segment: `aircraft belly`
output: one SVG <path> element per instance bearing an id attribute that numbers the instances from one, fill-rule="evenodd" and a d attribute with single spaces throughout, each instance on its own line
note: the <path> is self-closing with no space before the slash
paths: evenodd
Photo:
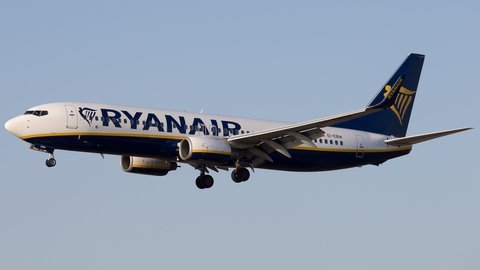
<path id="1" fill-rule="evenodd" d="M 125 155 L 151 157 L 176 157 L 176 150 L 179 139 L 139 137 L 115 136 L 75 135 L 69 136 L 64 135 L 60 136 L 52 136 L 38 137 L 26 139 L 27 142 L 34 143 L 39 143 L 51 146 L 55 149 L 98 153 L 120 155 Z"/>
<path id="2" fill-rule="evenodd" d="M 301 150 L 292 149 L 288 151 L 292 154 L 292 158 L 288 158 L 278 153 L 272 153 L 270 155 L 274 162 L 266 162 L 256 167 L 260 168 L 287 171 L 301 171 L 305 172 L 310 171 L 325 171 L 342 169 L 361 166 L 376 163 L 380 163 L 389 159 L 398 157 L 409 153 L 412 149 L 407 149 L 398 151 L 380 152 L 370 152 L 366 151 L 363 158 L 358 158 L 355 151 L 347 151 L 343 152 L 337 151 L 329 151 Z"/>

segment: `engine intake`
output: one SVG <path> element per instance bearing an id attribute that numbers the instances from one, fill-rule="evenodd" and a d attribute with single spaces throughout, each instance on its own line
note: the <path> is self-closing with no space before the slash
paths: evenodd
<path id="1" fill-rule="evenodd" d="M 214 139 L 203 137 L 188 137 L 183 139 L 180 143 L 179 148 L 179 154 L 181 159 L 185 161 L 205 161 L 211 164 L 223 165 L 228 163 L 232 155 L 232 150 L 229 144 L 226 142 Z"/>
<path id="2" fill-rule="evenodd" d="M 122 156 L 120 161 L 122 170 L 126 172 L 141 174 L 150 175 L 163 176 L 167 174 L 170 170 L 176 170 L 177 166 L 177 162 L 172 162 L 165 160 L 160 159 L 139 157 L 127 156 Z"/>

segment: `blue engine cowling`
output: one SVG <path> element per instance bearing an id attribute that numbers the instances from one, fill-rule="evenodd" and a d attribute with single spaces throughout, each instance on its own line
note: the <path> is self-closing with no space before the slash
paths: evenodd
<path id="1" fill-rule="evenodd" d="M 167 174 L 170 170 L 176 170 L 177 166 L 177 162 L 172 162 L 165 160 L 160 159 L 139 157 L 127 156 L 121 156 L 121 167 L 123 171 L 133 173 L 149 175 L 163 176 Z"/>
<path id="2" fill-rule="evenodd" d="M 232 150 L 230 146 L 227 142 L 215 139 L 203 137 L 187 137 L 182 140 L 179 145 L 179 155 L 182 160 L 186 161 L 199 162 L 203 162 L 214 165 L 224 165 L 228 163 L 231 158 L 232 154 Z"/>

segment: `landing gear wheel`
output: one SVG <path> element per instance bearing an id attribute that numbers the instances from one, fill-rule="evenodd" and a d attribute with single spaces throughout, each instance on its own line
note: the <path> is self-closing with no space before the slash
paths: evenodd
<path id="1" fill-rule="evenodd" d="M 248 169 L 244 168 L 240 168 L 233 170 L 231 176 L 233 181 L 237 183 L 243 182 L 248 180 L 250 176 Z"/>
<path id="2" fill-rule="evenodd" d="M 214 181 L 213 177 L 209 175 L 205 175 L 204 177 L 203 175 L 203 183 L 206 189 L 207 188 L 211 188 L 213 186 L 214 182 Z"/>
<path id="3" fill-rule="evenodd" d="M 203 182 L 202 176 L 198 176 L 200 177 L 197 177 L 196 182 L 196 186 L 200 189 L 204 189 L 205 187 L 204 183 Z"/>
<path id="4" fill-rule="evenodd" d="M 233 170 L 231 174 L 231 176 L 232 180 L 236 183 L 241 183 L 242 181 L 238 179 L 236 172 L 236 170 Z"/>
<path id="5" fill-rule="evenodd" d="M 196 186 L 200 189 L 210 188 L 213 186 L 214 182 L 214 180 L 212 176 L 208 175 L 202 175 L 198 177 L 197 176 L 196 182 Z"/>
<path id="6" fill-rule="evenodd" d="M 56 165 L 56 160 L 54 158 L 50 158 L 46 160 L 46 166 L 48 167 L 52 167 Z"/>

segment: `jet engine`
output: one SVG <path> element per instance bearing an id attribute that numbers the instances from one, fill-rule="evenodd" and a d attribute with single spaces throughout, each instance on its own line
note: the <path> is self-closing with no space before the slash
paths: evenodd
<path id="1" fill-rule="evenodd" d="M 128 156 L 122 156 L 120 161 L 122 170 L 126 172 L 142 174 L 149 175 L 163 176 L 167 174 L 170 170 L 176 170 L 177 166 L 177 162 L 172 162 L 165 160 L 153 158 L 149 158 Z"/>
<path id="2" fill-rule="evenodd" d="M 228 163 L 232 155 L 232 150 L 230 146 L 227 142 L 210 138 L 202 137 L 187 137 L 182 140 L 179 145 L 179 155 L 182 160 L 187 161 L 204 161 L 209 164 L 216 165 L 223 165 Z"/>

